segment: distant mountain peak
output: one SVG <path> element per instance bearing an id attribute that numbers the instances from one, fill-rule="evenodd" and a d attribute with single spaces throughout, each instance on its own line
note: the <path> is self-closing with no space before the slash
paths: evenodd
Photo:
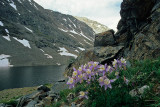
<path id="1" fill-rule="evenodd" d="M 74 17 L 81 21 L 85 23 L 90 27 L 91 27 L 96 34 L 104 32 L 109 30 L 111 29 L 106 26 L 96 21 L 92 20 L 89 19 L 85 17 L 80 17 L 76 16 Z"/>

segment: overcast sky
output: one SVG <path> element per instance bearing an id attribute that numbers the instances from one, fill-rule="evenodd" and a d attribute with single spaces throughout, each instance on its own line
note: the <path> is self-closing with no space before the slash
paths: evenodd
<path id="1" fill-rule="evenodd" d="M 124 0 L 33 0 L 35 1 L 46 9 L 51 9 L 51 10 L 60 12 L 65 14 L 69 14 L 75 16 L 87 17 L 88 18 L 99 22 L 109 27 L 109 28 L 116 29 L 117 24 L 120 19 L 119 10 L 120 12 L 120 3 Z"/>

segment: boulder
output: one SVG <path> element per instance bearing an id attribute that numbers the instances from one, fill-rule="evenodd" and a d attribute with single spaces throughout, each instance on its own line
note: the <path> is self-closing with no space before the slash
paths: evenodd
<path id="1" fill-rule="evenodd" d="M 47 96 L 49 97 L 45 97 L 42 101 L 43 102 L 45 106 L 47 106 L 51 105 L 53 99 L 51 98 L 53 97 Z"/>
<path id="2" fill-rule="evenodd" d="M 47 87 L 43 85 L 40 86 L 36 89 L 39 91 L 47 92 L 51 90 Z"/>
<path id="3" fill-rule="evenodd" d="M 114 35 L 114 31 L 112 30 L 108 30 L 108 31 L 101 33 L 95 35 L 95 39 L 94 44 L 95 48 L 97 46 L 103 46 L 114 45 L 115 43 Z"/>
<path id="4" fill-rule="evenodd" d="M 37 102 L 33 100 L 34 101 L 30 101 L 25 107 L 35 107 L 35 104 L 37 104 Z"/>
<path id="5" fill-rule="evenodd" d="M 143 95 L 144 91 L 150 88 L 148 87 L 150 86 L 144 85 L 143 87 L 136 89 L 131 90 L 129 93 L 132 97 L 139 96 L 139 95 Z"/>

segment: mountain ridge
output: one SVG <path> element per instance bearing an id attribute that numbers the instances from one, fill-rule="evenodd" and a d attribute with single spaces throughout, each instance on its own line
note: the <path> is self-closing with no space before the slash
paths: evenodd
<path id="1" fill-rule="evenodd" d="M 51 10 L 45 9 L 32 0 L 7 0 L 2 0 L 0 3 L 0 12 L 4 14 L 0 14 L 0 50 L 1 50 L 0 54 L 0 58 L 3 57 L 3 63 L 8 60 L 8 65 L 21 66 L 26 66 L 49 65 L 57 65 L 66 64 L 77 57 L 78 54 L 83 50 L 89 48 L 93 46 L 94 36 L 94 32 L 89 26 L 70 15 L 66 15 L 58 12 L 55 12 Z M 5 55 L 9 55 L 11 57 L 4 57 Z"/>

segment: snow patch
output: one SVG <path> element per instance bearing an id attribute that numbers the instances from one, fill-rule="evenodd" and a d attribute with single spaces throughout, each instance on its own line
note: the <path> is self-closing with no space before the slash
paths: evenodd
<path id="1" fill-rule="evenodd" d="M 62 64 L 59 63 L 56 63 L 58 66 Z"/>
<path id="2" fill-rule="evenodd" d="M 79 33 L 78 33 L 74 30 L 70 30 L 69 32 L 79 35 Z"/>
<path id="3" fill-rule="evenodd" d="M 2 36 L 3 38 L 9 41 L 12 41 L 10 39 L 10 35 L 8 33 L 7 36 Z"/>
<path id="4" fill-rule="evenodd" d="M 0 67 L 10 67 L 14 65 L 10 65 L 10 63 L 8 57 L 12 57 L 9 55 L 1 54 L 0 57 Z"/>
<path id="5" fill-rule="evenodd" d="M 15 37 L 13 37 L 13 38 L 22 44 L 26 47 L 31 48 L 28 40 L 25 39 L 21 40 Z"/>
<path id="6" fill-rule="evenodd" d="M 59 47 L 60 50 L 57 50 L 61 52 L 59 54 L 62 56 L 71 56 L 75 58 L 77 58 L 77 55 L 75 55 L 71 53 L 67 52 L 69 51 L 63 47 Z"/>
<path id="7" fill-rule="evenodd" d="M 35 4 L 34 3 L 34 7 L 38 10 L 39 10 Z"/>
<path id="8" fill-rule="evenodd" d="M 28 11 L 31 13 L 31 11 L 29 9 Z"/>
<path id="9" fill-rule="evenodd" d="M 78 49 L 77 51 L 76 49 L 75 51 L 79 53 Z"/>
<path id="10" fill-rule="evenodd" d="M 85 45 L 80 42 L 79 43 L 82 45 Z"/>
<path id="11" fill-rule="evenodd" d="M 93 44 L 91 44 L 85 40 L 84 40 L 87 44 L 91 45 Z"/>
<path id="12" fill-rule="evenodd" d="M 70 21 L 74 26 L 76 29 L 76 25 L 69 19 L 71 18 L 68 18 Z"/>
<path id="13" fill-rule="evenodd" d="M 33 33 L 33 31 L 27 27 L 25 26 L 24 26 L 27 30 Z"/>
<path id="14" fill-rule="evenodd" d="M 87 39 L 91 41 L 93 40 L 90 39 L 81 32 L 80 34 Z"/>
<path id="15" fill-rule="evenodd" d="M 67 20 L 64 18 L 63 19 L 66 23 Z"/>
<path id="16" fill-rule="evenodd" d="M 47 56 L 47 58 L 53 59 L 53 57 L 52 56 L 48 54 L 43 54 Z"/>
<path id="17" fill-rule="evenodd" d="M 19 0 L 17 1 L 20 3 L 23 3 Z"/>
<path id="18" fill-rule="evenodd" d="M 64 32 L 68 32 L 69 31 L 59 28 L 58 29 Z"/>
<path id="19" fill-rule="evenodd" d="M 46 54 L 43 54 L 48 57 L 46 58 L 52 59 L 54 58 L 50 55 L 45 53 L 46 52 L 42 49 L 39 50 Z"/>
<path id="20" fill-rule="evenodd" d="M 40 49 L 40 52 L 41 50 L 44 54 L 44 50 Z"/>
<path id="21" fill-rule="evenodd" d="M 101 25 L 96 26 L 100 28 L 101 28 Z"/>
<path id="22" fill-rule="evenodd" d="M 17 11 L 16 5 L 15 5 L 13 1 L 10 2 L 12 3 L 9 3 L 11 7 L 12 7 Z"/>
<path id="23" fill-rule="evenodd" d="M 0 26 L 4 26 L 5 25 L 1 22 L 3 21 L 0 21 Z"/>
<path id="24" fill-rule="evenodd" d="M 8 29 L 5 29 L 6 33 L 8 33 L 9 35 L 9 33 Z"/>
<path id="25" fill-rule="evenodd" d="M 4 5 L 3 1 L 2 4 Z"/>
<path id="26" fill-rule="evenodd" d="M 71 36 L 75 38 L 77 38 L 72 35 L 72 34 L 68 34 Z"/>
<path id="27" fill-rule="evenodd" d="M 86 50 L 85 49 L 80 47 L 77 48 L 80 49 L 82 51 Z"/>

